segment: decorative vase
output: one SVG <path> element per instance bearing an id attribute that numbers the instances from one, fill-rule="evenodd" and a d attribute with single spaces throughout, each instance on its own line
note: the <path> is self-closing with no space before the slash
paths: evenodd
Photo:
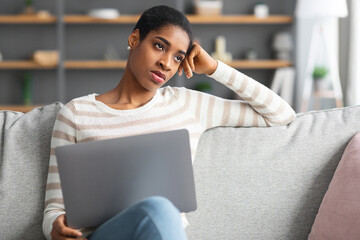
<path id="1" fill-rule="evenodd" d="M 32 6 L 26 6 L 23 12 L 23 14 L 28 15 L 34 15 L 35 13 L 34 7 Z"/>
<path id="2" fill-rule="evenodd" d="M 258 2 L 260 3 L 255 4 L 254 9 L 254 13 L 255 17 L 260 18 L 267 18 L 269 15 L 269 9 L 268 5 L 262 2 Z"/>
<path id="3" fill-rule="evenodd" d="M 329 90 L 330 88 L 330 80 L 329 82 L 328 78 L 324 77 L 322 78 L 316 78 L 314 79 L 314 83 L 315 87 L 314 85 L 316 91 L 320 91 Z"/>

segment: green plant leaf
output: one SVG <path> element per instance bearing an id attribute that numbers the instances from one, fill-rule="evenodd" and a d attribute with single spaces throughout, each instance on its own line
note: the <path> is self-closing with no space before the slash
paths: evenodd
<path id="1" fill-rule="evenodd" d="M 325 77 L 328 73 L 328 69 L 326 67 L 320 66 L 316 66 L 313 71 L 313 78 L 321 78 Z"/>

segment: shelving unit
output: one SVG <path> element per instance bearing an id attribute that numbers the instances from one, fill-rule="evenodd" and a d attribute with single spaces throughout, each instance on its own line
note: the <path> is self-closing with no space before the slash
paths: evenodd
<path id="1" fill-rule="evenodd" d="M 64 40 L 65 34 L 65 26 L 69 25 L 96 24 L 135 24 L 141 15 L 122 15 L 118 18 L 109 20 L 103 19 L 99 19 L 84 15 L 65 15 L 64 10 L 63 1 L 57 0 L 57 16 L 44 17 L 24 15 L 0 15 L 0 24 L 51 24 L 55 25 L 59 51 L 65 51 Z M 59 101 L 65 101 L 65 70 L 119 69 L 124 69 L 126 65 L 126 61 L 109 61 L 93 59 L 85 60 L 68 60 L 64 59 L 64 55 L 61 54 L 59 64 L 55 65 L 45 66 L 40 65 L 30 60 L 8 60 L 0 62 L 0 70 L 57 70 L 57 79 L 55 83 Z M 243 25 L 252 24 L 256 25 L 263 24 L 267 25 L 274 24 L 290 24 L 294 21 L 290 15 L 271 15 L 266 18 L 257 18 L 252 15 L 231 15 L 209 16 L 187 15 L 190 22 L 197 25 Z M 273 69 L 291 66 L 292 62 L 268 59 L 261 59 L 252 61 L 237 59 L 226 64 L 238 69 Z M 0 106 L 0 110 L 5 109 L 26 112 L 37 106 Z"/>
<path id="2" fill-rule="evenodd" d="M 192 24 L 290 24 L 293 20 L 291 16 L 281 15 L 275 15 L 264 18 L 257 18 L 252 15 L 230 15 L 208 16 L 186 15 Z M 135 24 L 141 15 L 123 15 L 115 19 L 99 19 L 83 15 L 65 15 L 63 22 L 67 24 Z M 65 61 L 64 66 L 67 69 L 122 69 L 126 66 L 126 61 L 114 61 L 91 60 L 87 61 Z M 291 65 L 291 63 L 286 61 L 272 60 L 257 60 L 253 61 L 243 60 L 235 60 L 228 63 L 231 67 L 242 69 L 269 69 L 273 68 L 286 67 Z M 36 16 L 22 15 L 0 15 L 0 24 L 54 24 L 58 20 L 53 16 L 46 18 L 41 18 Z M 4 61 L 0 63 L 0 69 L 55 69 L 57 65 L 49 66 L 41 66 L 32 61 Z"/>

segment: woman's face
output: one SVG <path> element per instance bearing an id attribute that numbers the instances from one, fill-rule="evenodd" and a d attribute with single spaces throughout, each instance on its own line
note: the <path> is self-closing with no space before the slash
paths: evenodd
<path id="1" fill-rule="evenodd" d="M 136 30 L 129 36 L 129 45 L 131 48 L 131 52 L 129 58 L 130 67 L 135 78 L 142 87 L 150 91 L 154 91 L 163 86 L 166 82 L 172 78 L 177 71 L 181 63 L 185 57 L 186 52 L 189 46 L 190 39 L 186 32 L 177 26 L 165 26 L 158 30 L 150 31 L 146 37 L 140 42 L 138 29 Z"/>

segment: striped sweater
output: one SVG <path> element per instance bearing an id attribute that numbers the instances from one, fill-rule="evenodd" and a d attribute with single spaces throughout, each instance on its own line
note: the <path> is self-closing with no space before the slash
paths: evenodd
<path id="1" fill-rule="evenodd" d="M 92 94 L 72 100 L 63 107 L 58 114 L 54 127 L 51 143 L 51 151 L 47 183 L 43 227 L 44 234 L 49 240 L 53 221 L 61 214 L 65 213 L 56 157 L 54 153 L 55 148 L 62 145 L 147 133 L 185 128 L 189 131 L 192 159 L 194 158 L 200 136 L 207 129 L 219 126 L 264 127 L 289 124 L 295 117 L 295 113 L 291 107 L 277 95 L 266 87 L 245 75 L 219 61 L 216 71 L 210 76 L 231 89 L 243 100 L 228 100 L 184 88 L 166 87 L 160 88 L 150 102 L 139 108 L 128 110 L 116 110 L 95 99 L 96 94 Z M 187 225 L 186 217 L 182 214 L 183 224 Z"/>

